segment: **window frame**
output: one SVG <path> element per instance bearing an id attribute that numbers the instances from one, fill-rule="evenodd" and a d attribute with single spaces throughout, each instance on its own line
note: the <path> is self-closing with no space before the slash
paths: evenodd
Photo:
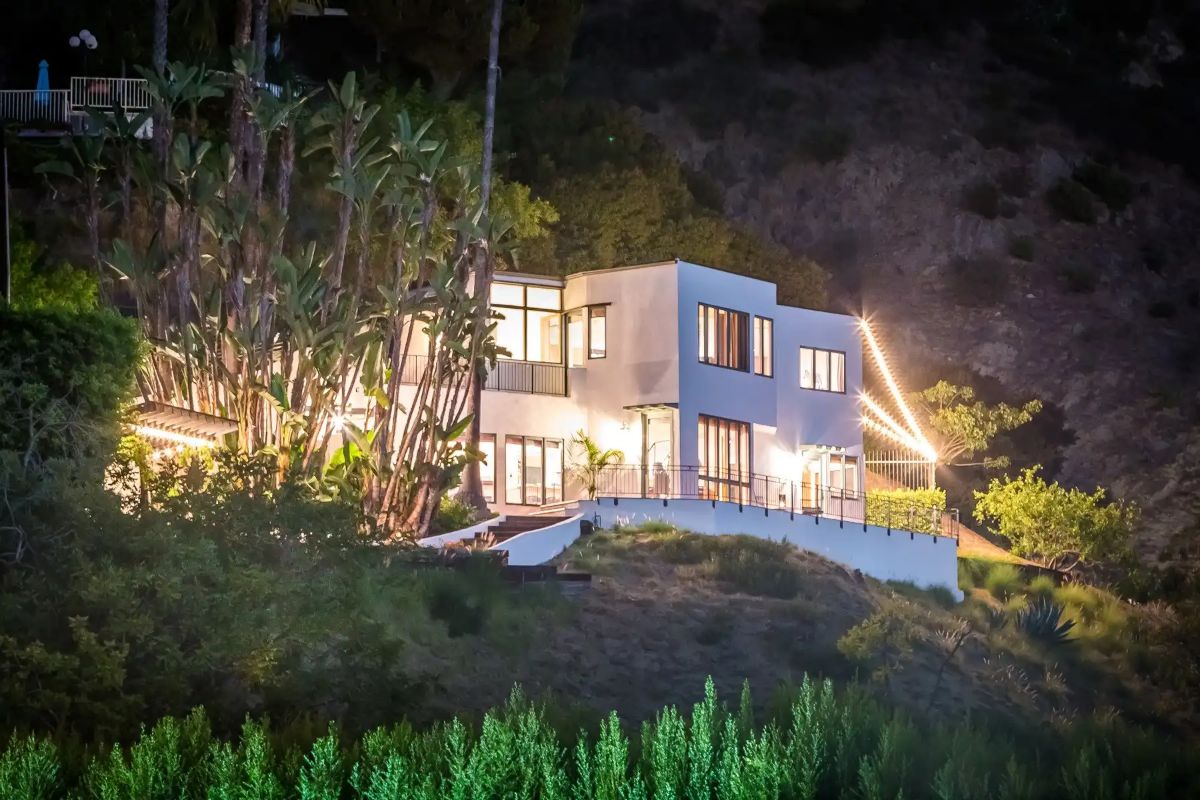
<path id="1" fill-rule="evenodd" d="M 697 475 L 698 495 L 703 499 L 748 503 L 751 499 L 754 445 L 753 436 L 753 425 L 749 422 L 701 413 L 697 415 Z M 732 475 L 731 470 L 724 470 L 731 474 L 721 475 L 722 468 L 718 463 L 715 474 L 710 471 L 715 468 L 708 462 L 710 431 L 715 431 L 713 442 L 717 456 L 717 462 L 721 461 L 722 450 L 719 438 L 724 430 L 726 435 L 734 431 L 737 436 L 739 462 L 744 454 L 744 463 L 739 464 L 737 480 Z M 728 439 L 724 450 L 725 462 L 729 462 Z M 744 432 L 745 438 L 745 453 L 741 453 L 741 436 Z M 702 442 L 699 434 L 702 427 L 705 433 Z"/>
<path id="2" fill-rule="evenodd" d="M 547 451 L 546 442 L 558 444 L 559 460 L 559 473 L 563 484 L 559 487 L 560 499 L 551 502 L 561 502 L 565 495 L 566 482 L 565 449 L 564 440 L 554 437 L 506 434 L 504 438 L 505 444 L 505 504 L 511 506 L 529 506 L 538 507 L 547 504 L 547 486 L 546 479 L 548 472 L 546 455 Z M 540 490 L 542 503 L 529 503 L 526 489 L 528 485 L 527 472 L 529 467 L 528 444 L 532 440 L 540 443 L 542 456 Z M 520 490 L 518 500 L 512 499 L 509 492 L 508 471 L 510 466 L 507 462 L 508 446 L 510 440 L 520 440 L 521 468 L 518 483 Z"/>
<path id="3" fill-rule="evenodd" d="M 507 310 L 520 312 L 520 322 L 522 333 L 522 358 L 515 358 L 511 356 L 498 356 L 500 359 L 535 364 L 544 364 L 566 366 L 567 356 L 565 350 L 565 312 L 563 308 L 563 289 L 551 286 L 532 285 L 535 288 L 558 292 L 559 299 L 557 309 L 529 305 L 529 285 L 521 283 L 511 283 L 503 281 L 495 281 L 489 294 L 489 307 L 494 310 Z M 560 318 L 559 329 L 559 361 L 533 360 L 529 359 L 529 311 L 550 314 L 558 314 Z M 497 285 L 520 288 L 522 305 L 516 306 L 511 304 L 491 302 L 491 294 Z"/>
<path id="4" fill-rule="evenodd" d="M 751 329 L 752 371 L 754 375 L 774 379 L 774 345 L 773 318 L 754 315 Z M 759 347 L 765 332 L 770 343 L 765 353 L 760 355 Z"/>
<path id="5" fill-rule="evenodd" d="M 846 352 L 834 349 L 817 347 L 808 345 L 801 345 L 796 353 L 799 364 L 798 375 L 798 385 L 800 389 L 807 391 L 813 391 L 832 394 L 846 394 Z M 832 386 L 833 371 L 832 367 L 834 355 L 840 355 L 842 360 L 841 379 L 841 388 L 821 388 L 816 386 L 816 362 L 818 354 L 826 354 L 827 380 Z M 812 386 L 804 386 L 804 366 L 803 359 L 805 350 L 813 351 L 813 367 Z"/>
<path id="6" fill-rule="evenodd" d="M 608 315 L 608 304 L 595 304 L 586 306 L 587 312 L 585 316 L 586 322 L 586 345 L 587 361 L 607 359 L 608 343 L 607 329 Z M 592 337 L 593 321 L 598 318 L 604 320 L 604 344 L 601 356 L 593 355 Z M 602 313 L 598 317 L 594 314 L 597 309 L 601 309 Z"/>
<path id="7" fill-rule="evenodd" d="M 486 441 L 492 444 L 491 458 L 484 462 L 480 462 L 480 482 L 484 500 L 489 503 L 495 503 L 497 494 L 496 487 L 496 477 L 498 464 L 497 437 L 495 433 L 481 433 L 479 442 L 481 452 Z M 491 469 L 492 476 L 490 497 L 483 478 L 483 470 L 485 466 Z"/>
<path id="8" fill-rule="evenodd" d="M 752 326 L 751 313 L 699 301 L 697 319 L 698 350 L 698 363 L 746 373 L 752 372 Z M 709 310 L 713 311 L 715 330 L 713 345 L 715 351 L 727 351 L 731 364 L 720 363 L 721 352 L 708 353 Z M 733 324 L 737 319 L 745 322 L 741 327 L 740 348 L 733 347 L 739 325 Z M 723 346 L 720 340 L 722 327 L 721 312 L 726 315 L 725 322 L 726 341 Z M 741 366 L 734 365 L 735 355 L 740 355 Z"/>

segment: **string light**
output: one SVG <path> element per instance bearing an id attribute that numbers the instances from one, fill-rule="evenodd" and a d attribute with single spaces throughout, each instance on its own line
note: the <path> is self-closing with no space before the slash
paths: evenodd
<path id="1" fill-rule="evenodd" d="M 908 430 L 904 429 L 894 420 L 876 403 L 864 394 L 863 399 L 870 410 L 880 417 L 883 423 L 867 419 L 864 415 L 864 422 L 875 429 L 891 438 L 904 444 L 931 461 L 936 461 L 938 452 L 925 436 L 904 397 L 887 364 L 886 358 L 876 339 L 870 326 L 865 318 L 860 318 L 859 323 L 876 364 L 901 414 L 909 426 Z"/>
<path id="2" fill-rule="evenodd" d="M 212 440 L 191 436 L 173 431 L 146 425 L 133 425 L 133 430 L 137 433 L 148 438 L 170 441 L 193 447 L 208 448 L 216 445 Z"/>

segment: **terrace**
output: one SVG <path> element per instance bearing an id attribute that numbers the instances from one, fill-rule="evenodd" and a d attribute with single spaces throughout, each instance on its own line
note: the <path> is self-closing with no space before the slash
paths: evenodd
<path id="1" fill-rule="evenodd" d="M 142 79 L 74 76 L 69 79 L 69 89 L 34 88 L 0 90 L 0 122 L 21 125 L 20 135 L 31 136 L 86 132 L 89 111 L 121 108 L 130 118 L 150 108 L 152 98 L 147 82 Z M 149 137 L 150 125 L 149 120 L 138 133 L 141 138 Z"/>

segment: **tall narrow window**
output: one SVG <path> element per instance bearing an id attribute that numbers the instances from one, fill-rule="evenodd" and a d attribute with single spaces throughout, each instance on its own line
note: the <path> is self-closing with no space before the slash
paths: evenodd
<path id="1" fill-rule="evenodd" d="M 749 314 L 701 304 L 698 311 L 698 326 L 699 360 L 704 363 L 745 371 L 749 369 L 748 346 L 750 336 L 749 329 Z"/>
<path id="2" fill-rule="evenodd" d="M 525 492 L 524 503 L 531 505 L 541 505 L 543 501 L 544 476 L 544 463 L 543 440 L 535 438 L 525 438 L 525 473 L 524 478 Z"/>
<path id="3" fill-rule="evenodd" d="M 748 423 L 699 415 L 697 450 L 699 457 L 699 490 L 701 498 L 743 502 L 750 502 L 750 427 Z"/>
<path id="4" fill-rule="evenodd" d="M 754 373 L 766 377 L 773 377 L 773 320 L 755 316 L 754 321 L 753 341 L 754 357 Z"/>
<path id="5" fill-rule="evenodd" d="M 492 434 L 481 434 L 479 447 L 484 456 L 484 460 L 480 464 L 480 473 L 484 499 L 488 502 L 496 502 L 495 485 L 496 453 L 496 437 Z"/>
<path id="6" fill-rule="evenodd" d="M 563 501 L 563 443 L 557 440 L 545 439 L 545 470 L 544 503 L 555 503 Z"/>
<path id="7" fill-rule="evenodd" d="M 566 314 L 567 324 L 568 367 L 581 367 L 585 365 L 586 343 L 587 337 L 585 323 L 587 309 L 579 308 Z"/>
<path id="8" fill-rule="evenodd" d="M 841 352 L 807 347 L 800 347 L 800 388 L 841 393 L 845 393 L 845 354 Z"/>
<path id="9" fill-rule="evenodd" d="M 589 359 L 601 359 L 606 357 L 607 351 L 607 306 L 593 306 L 588 308 L 589 318 Z"/>
<path id="10" fill-rule="evenodd" d="M 505 441 L 506 502 L 512 504 L 524 504 L 523 488 L 524 482 L 524 441 L 523 437 L 508 436 Z"/>

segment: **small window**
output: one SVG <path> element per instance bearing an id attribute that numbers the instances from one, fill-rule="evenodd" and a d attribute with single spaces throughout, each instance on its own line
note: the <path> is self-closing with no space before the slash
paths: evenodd
<path id="1" fill-rule="evenodd" d="M 773 377 L 773 323 L 772 319 L 755 316 L 754 321 L 753 343 L 754 353 L 754 373 L 766 377 Z"/>
<path id="2" fill-rule="evenodd" d="M 845 354 L 841 352 L 807 347 L 800 347 L 800 388 L 845 393 Z"/>
<path id="3" fill-rule="evenodd" d="M 561 311 L 561 289 L 530 286 L 526 288 L 526 305 L 531 308 L 557 311 Z"/>
<path id="4" fill-rule="evenodd" d="M 607 350 L 606 331 L 606 306 L 594 306 L 589 308 L 589 359 L 601 359 L 606 357 Z"/>

